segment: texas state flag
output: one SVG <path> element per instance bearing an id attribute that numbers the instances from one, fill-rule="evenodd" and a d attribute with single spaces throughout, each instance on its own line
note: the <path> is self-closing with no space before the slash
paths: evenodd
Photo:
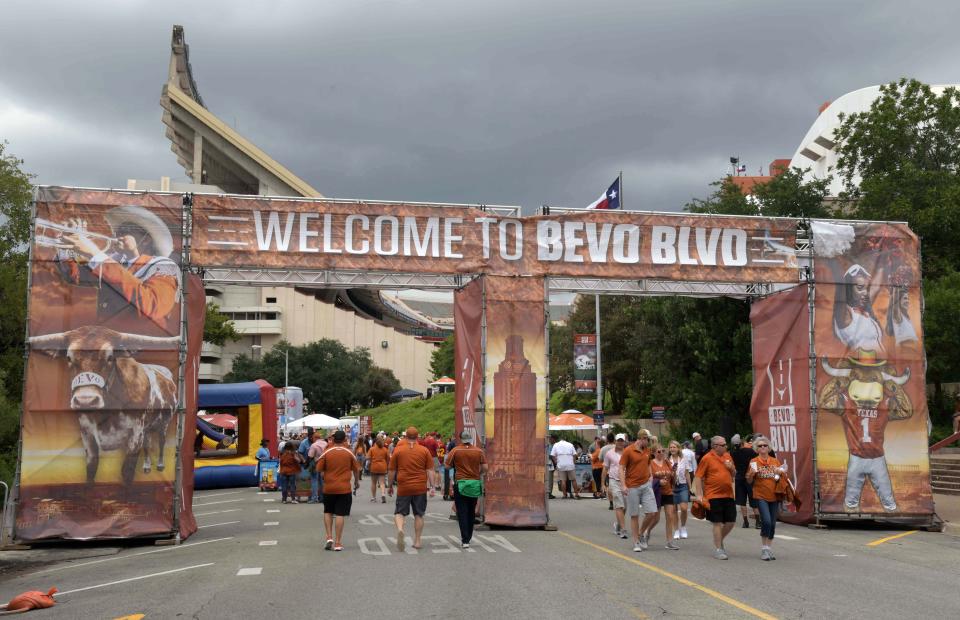
<path id="1" fill-rule="evenodd" d="M 620 200 L 621 189 L 620 184 L 621 180 L 619 176 L 602 196 L 587 207 L 587 209 L 620 209 L 621 205 Z"/>

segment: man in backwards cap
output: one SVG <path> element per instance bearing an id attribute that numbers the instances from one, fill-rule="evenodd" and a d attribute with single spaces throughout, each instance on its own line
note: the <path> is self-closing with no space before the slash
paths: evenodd
<path id="1" fill-rule="evenodd" d="M 465 429 L 460 435 L 461 445 L 457 446 L 446 456 L 445 465 L 455 469 L 455 478 L 453 495 L 461 534 L 461 546 L 465 549 L 469 548 L 473 533 L 477 502 L 482 492 L 482 475 L 486 472 L 487 467 L 483 450 L 473 444 L 472 434 Z"/>
<path id="2" fill-rule="evenodd" d="M 397 549 L 403 553 L 405 547 L 404 518 L 409 515 L 412 508 L 414 514 L 415 532 L 413 548 L 418 549 L 422 547 L 421 538 L 427 504 L 428 487 L 430 496 L 434 495 L 434 464 L 433 457 L 428 449 L 418 444 L 417 439 L 419 435 L 417 428 L 412 426 L 405 431 L 404 439 L 394 452 L 389 465 L 388 493 L 393 496 L 393 482 L 397 482 L 397 496 L 395 510 L 395 522 L 397 529 Z"/>

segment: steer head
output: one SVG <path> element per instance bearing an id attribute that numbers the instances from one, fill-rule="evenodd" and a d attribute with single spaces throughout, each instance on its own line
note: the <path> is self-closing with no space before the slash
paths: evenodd
<path id="1" fill-rule="evenodd" d="M 105 408 L 107 398 L 114 380 L 118 375 L 118 361 L 123 358 L 131 358 L 134 353 L 143 349 L 164 350 L 175 346 L 180 342 L 180 337 L 152 337 L 118 332 L 108 328 L 96 326 L 85 326 L 66 332 L 30 337 L 29 342 L 32 351 L 36 351 L 52 357 L 65 357 L 72 373 L 70 407 L 74 410 L 100 410 Z"/>
<path id="2" fill-rule="evenodd" d="M 820 406 L 837 413 L 841 413 L 847 400 L 853 401 L 860 410 L 877 410 L 885 399 L 889 399 L 889 414 L 892 419 L 900 419 L 909 417 L 913 414 L 911 402 L 902 387 L 906 384 L 910 377 L 910 368 L 905 369 L 900 375 L 893 374 L 887 363 L 865 355 L 862 350 L 857 358 L 849 358 L 840 362 L 835 366 L 831 365 L 826 358 L 821 358 L 821 367 L 831 378 L 820 392 Z"/>

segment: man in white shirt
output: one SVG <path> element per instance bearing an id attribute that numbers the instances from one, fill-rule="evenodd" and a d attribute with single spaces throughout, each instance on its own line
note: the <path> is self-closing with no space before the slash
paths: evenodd
<path id="1" fill-rule="evenodd" d="M 620 478 L 620 471 L 619 462 L 626 444 L 626 435 L 622 433 L 615 436 L 615 442 L 611 450 L 607 451 L 603 457 L 603 471 L 604 489 L 608 496 L 612 498 L 611 504 L 614 508 L 616 517 L 614 525 L 614 532 L 620 539 L 628 539 L 625 527 L 625 505 Z"/>
<path id="2" fill-rule="evenodd" d="M 558 480 L 563 484 L 565 480 L 567 484 L 563 486 L 564 491 L 563 498 L 574 497 L 580 500 L 579 490 L 576 483 L 575 466 L 576 450 L 572 444 L 564 440 L 559 440 L 552 446 L 550 457 L 557 470 Z"/>

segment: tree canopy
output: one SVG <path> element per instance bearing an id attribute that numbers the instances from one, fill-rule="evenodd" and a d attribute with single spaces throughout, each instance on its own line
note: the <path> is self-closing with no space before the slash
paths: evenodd
<path id="1" fill-rule="evenodd" d="M 454 348 L 455 340 L 454 335 L 450 334 L 431 354 L 430 367 L 433 379 L 438 379 L 445 376 L 449 377 L 453 377 L 454 373 Z"/>

